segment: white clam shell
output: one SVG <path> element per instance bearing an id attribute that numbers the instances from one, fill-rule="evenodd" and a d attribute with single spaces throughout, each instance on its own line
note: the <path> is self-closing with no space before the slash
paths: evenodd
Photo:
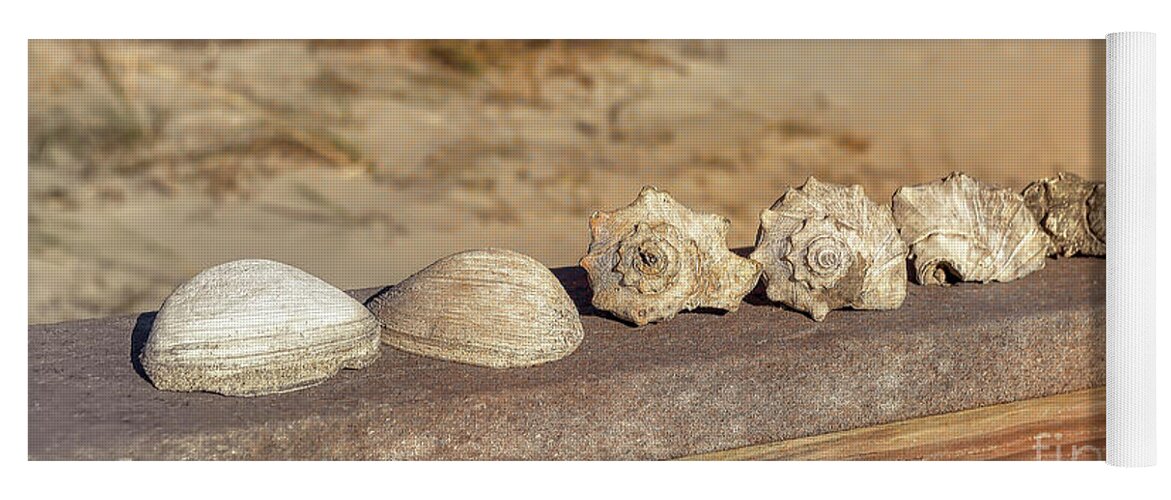
<path id="1" fill-rule="evenodd" d="M 207 269 L 176 289 L 164 302 L 156 317 L 140 359 L 148 376 L 158 389 L 180 391 L 205 391 L 234 396 L 253 396 L 293 391 L 321 383 L 342 368 L 363 368 L 380 356 L 378 322 L 363 305 L 335 287 L 295 267 L 267 260 L 238 260 Z"/>
<path id="2" fill-rule="evenodd" d="M 980 182 L 958 171 L 940 181 L 912 187 L 903 187 L 894 194 L 892 206 L 895 220 L 902 237 L 910 247 L 913 277 L 919 284 L 945 284 L 954 279 L 986 283 L 992 281 L 1012 281 L 1043 268 L 1051 247 L 1050 239 L 1043 231 L 1019 194 Z"/>
<path id="3" fill-rule="evenodd" d="M 495 368 L 526 367 L 560 359 L 574 351 L 583 339 L 584 331 L 575 304 L 549 269 L 528 256 L 507 250 L 486 249 L 462 252 L 441 259 L 370 300 L 368 305 L 383 325 L 382 338 L 384 343 L 404 351 L 444 360 Z"/>

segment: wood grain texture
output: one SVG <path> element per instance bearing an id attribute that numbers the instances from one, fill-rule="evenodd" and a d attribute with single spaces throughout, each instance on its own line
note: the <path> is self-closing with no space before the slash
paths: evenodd
<path id="1" fill-rule="evenodd" d="M 1095 388 L 1053 396 L 991 406 L 869 427 L 686 457 L 681 460 L 1105 460 L 1105 388 Z"/>

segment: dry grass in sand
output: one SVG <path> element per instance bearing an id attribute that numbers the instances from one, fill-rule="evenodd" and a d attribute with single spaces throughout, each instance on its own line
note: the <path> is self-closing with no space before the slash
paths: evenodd
<path id="1" fill-rule="evenodd" d="M 34 41 L 30 43 L 29 169 L 30 322 L 47 322 L 155 309 L 172 288 L 203 268 L 234 258 L 266 257 L 297 265 L 345 289 L 396 282 L 444 254 L 494 245 L 528 253 L 549 266 L 573 264 L 589 242 L 584 220 L 591 211 L 626 205 L 644 184 L 656 185 L 695 209 L 723 214 L 732 220 L 731 246 L 751 245 L 760 209 L 811 174 L 829 182 L 861 184 L 873 199 L 885 202 L 897 186 L 931 180 L 957 169 L 1013 189 L 1061 170 L 1102 178 L 1099 120 L 1101 47 L 1093 42 L 805 42 L 453 40 L 403 41 Z"/>

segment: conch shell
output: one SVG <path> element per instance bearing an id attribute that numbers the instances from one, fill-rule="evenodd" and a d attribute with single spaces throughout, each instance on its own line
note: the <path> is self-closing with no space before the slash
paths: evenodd
<path id="1" fill-rule="evenodd" d="M 1073 174 L 1062 172 L 1055 178 L 1043 179 L 1030 184 L 1022 193 L 1026 203 L 1038 222 L 1054 243 L 1054 252 L 1069 258 L 1076 254 L 1099 256 L 1106 256 L 1106 189 L 1104 184 L 1086 181 Z"/>
<path id="2" fill-rule="evenodd" d="M 734 255 L 726 246 L 726 236 L 731 221 L 718 215 L 697 213 L 678 203 L 668 193 L 645 186 L 636 200 L 629 206 L 608 212 L 596 211 L 590 219 L 591 239 L 587 254 L 579 262 L 588 272 L 595 307 L 612 313 L 619 318 L 641 325 L 674 317 L 678 311 L 706 307 L 735 311 L 743 298 L 755 287 L 762 269 L 757 262 Z"/>
<path id="3" fill-rule="evenodd" d="M 1011 281 L 1043 268 L 1051 247 L 1050 241 L 1039 226 L 1019 194 L 982 183 L 958 171 L 939 181 L 917 186 L 900 188 L 894 195 L 892 207 L 894 218 L 904 241 L 909 245 L 914 279 L 921 284 L 946 284 L 950 281 L 1001 282 Z"/>
<path id="4" fill-rule="evenodd" d="M 893 309 L 901 306 L 906 294 L 906 260 L 908 248 L 899 236 L 889 208 L 877 205 L 866 196 L 860 186 L 842 186 L 820 182 L 811 176 L 801 188 L 788 190 L 771 208 L 762 211 L 756 247 L 750 257 L 763 265 L 768 298 L 807 313 L 816 321 L 822 321 L 829 310 L 847 307 L 858 309 Z"/>
<path id="5" fill-rule="evenodd" d="M 207 269 L 176 289 L 165 301 L 158 312 L 140 358 L 144 370 L 156 388 L 175 391 L 208 391 L 233 396 L 255 396 L 293 391 L 319 384 L 343 368 L 362 368 L 372 363 L 380 355 L 378 322 L 362 304 L 331 285 L 297 268 L 269 260 L 238 260 Z"/>
<path id="6" fill-rule="evenodd" d="M 383 324 L 382 339 L 384 343 L 401 350 L 438 359 L 494 368 L 506 368 L 531 366 L 563 358 L 575 350 L 583 339 L 583 327 L 575 305 L 561 284 L 549 269 L 528 256 L 507 250 L 487 249 L 462 252 L 441 259 L 398 284 L 372 298 L 367 305 Z"/>

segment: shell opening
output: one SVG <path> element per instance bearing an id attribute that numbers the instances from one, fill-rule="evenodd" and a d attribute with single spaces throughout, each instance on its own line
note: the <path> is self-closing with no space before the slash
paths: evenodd
<path id="1" fill-rule="evenodd" d="M 951 262 L 940 260 L 927 263 L 919 274 L 920 280 L 924 284 L 952 285 L 963 281 L 963 277 L 955 268 Z"/>

